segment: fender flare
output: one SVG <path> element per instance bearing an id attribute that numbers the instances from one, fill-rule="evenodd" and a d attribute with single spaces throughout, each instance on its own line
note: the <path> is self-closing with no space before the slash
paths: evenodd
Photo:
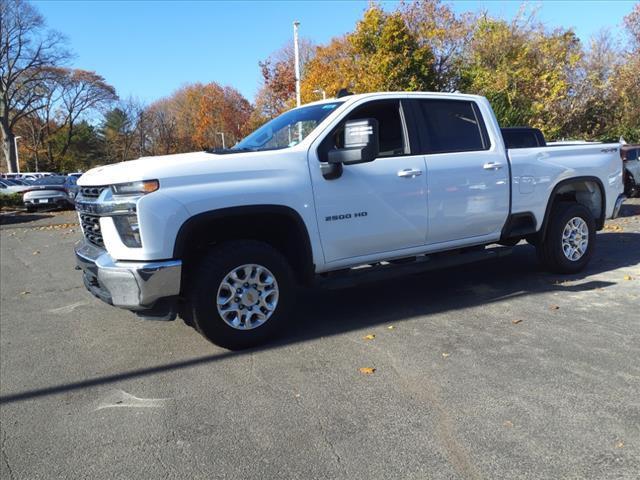
<path id="1" fill-rule="evenodd" d="M 544 238 L 549 223 L 549 219 L 553 205 L 555 197 L 560 189 L 565 185 L 582 181 L 587 181 L 595 183 L 600 190 L 601 196 L 601 211 L 600 218 L 596 219 L 596 229 L 600 230 L 603 228 L 606 216 L 606 191 L 602 182 L 598 177 L 592 176 L 579 176 L 562 180 L 554 186 L 548 198 L 547 204 L 543 220 L 539 234 L 541 238 Z"/>
<path id="2" fill-rule="evenodd" d="M 234 217 L 236 218 L 247 215 L 276 215 L 286 217 L 292 221 L 296 227 L 298 235 L 302 241 L 301 247 L 303 252 L 304 258 L 303 263 L 304 267 L 303 276 L 312 275 L 314 270 L 313 254 L 310 237 L 307 227 L 299 213 L 291 207 L 273 204 L 258 204 L 216 209 L 202 212 L 192 216 L 181 225 L 176 236 L 173 251 L 173 258 L 182 258 L 189 247 L 188 243 L 191 233 L 197 229 L 202 224 Z"/>

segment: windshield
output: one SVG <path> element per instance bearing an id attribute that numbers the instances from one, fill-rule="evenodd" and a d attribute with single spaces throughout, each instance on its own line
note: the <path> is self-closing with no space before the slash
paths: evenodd
<path id="1" fill-rule="evenodd" d="M 32 184 L 34 185 L 62 185 L 65 183 L 66 177 L 58 176 L 50 176 L 48 177 L 44 177 L 37 180 Z"/>
<path id="2" fill-rule="evenodd" d="M 244 150 L 254 151 L 280 149 L 294 146 L 299 143 L 315 129 L 323 120 L 343 102 L 331 102 L 291 110 L 270 121 L 246 137 L 229 150 L 233 151 Z"/>

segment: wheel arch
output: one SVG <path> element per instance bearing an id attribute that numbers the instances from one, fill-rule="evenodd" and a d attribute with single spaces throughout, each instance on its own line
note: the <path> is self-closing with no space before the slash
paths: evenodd
<path id="1" fill-rule="evenodd" d="M 549 225 L 550 217 L 554 204 L 558 201 L 573 201 L 577 203 L 585 205 L 594 215 L 596 223 L 596 230 L 601 230 L 604 226 L 606 214 L 606 195 L 604 186 L 602 182 L 598 177 L 592 176 L 581 176 L 579 177 L 574 177 L 560 181 L 553 188 L 549 197 L 539 235 L 543 238 Z"/>
<path id="2" fill-rule="evenodd" d="M 314 270 L 313 255 L 309 233 L 303 219 L 293 208 L 281 205 L 263 204 L 223 208 L 202 212 L 187 219 L 179 228 L 174 245 L 173 257 L 182 259 L 187 267 L 196 260 L 199 252 L 211 245 L 230 240 L 250 239 L 264 241 L 278 250 L 289 260 L 298 280 L 304 284 L 309 283 L 313 277 Z"/>

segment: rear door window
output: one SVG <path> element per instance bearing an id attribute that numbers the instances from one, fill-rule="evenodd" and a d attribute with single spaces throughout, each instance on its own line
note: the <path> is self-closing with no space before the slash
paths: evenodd
<path id="1" fill-rule="evenodd" d="M 421 140 L 421 153 L 429 154 L 489 150 L 490 144 L 486 129 L 479 111 L 473 102 L 458 100 L 428 99 L 414 101 L 416 113 L 418 117 L 418 128 Z"/>

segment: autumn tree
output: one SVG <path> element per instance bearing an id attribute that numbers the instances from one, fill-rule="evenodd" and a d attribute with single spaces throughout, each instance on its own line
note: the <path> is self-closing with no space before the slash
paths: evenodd
<path id="1" fill-rule="evenodd" d="M 247 133 L 247 124 L 252 113 L 252 106 L 236 89 L 212 82 L 207 84 L 196 83 L 184 86 L 168 97 L 153 103 L 145 111 L 148 134 L 148 148 L 151 154 L 166 154 L 190 151 L 222 146 L 222 134 L 224 134 L 226 145 L 231 145 Z"/>
<path id="2" fill-rule="evenodd" d="M 640 16 L 640 3 L 636 3 L 631 13 L 624 19 L 628 40 L 628 45 L 625 51 L 621 55 L 612 75 L 611 87 L 614 94 L 614 117 L 609 129 L 609 137 L 624 136 L 627 141 L 640 143 Z"/>
<path id="3" fill-rule="evenodd" d="M 536 21 L 534 15 L 526 16 L 523 12 L 510 22 L 484 17 L 479 20 L 469 46 L 468 63 L 464 68 L 461 84 L 466 92 L 484 95 L 490 100 L 500 123 L 504 126 L 528 125 L 542 129 L 545 134 L 555 136 L 563 133 L 564 119 L 563 107 L 571 91 L 572 72 L 578 64 L 582 55 L 579 41 L 571 30 L 557 29 L 548 33 L 542 24 Z"/>
<path id="4" fill-rule="evenodd" d="M 251 114 L 251 105 L 238 91 L 230 87 L 222 87 L 216 83 L 212 83 L 205 85 L 199 103 L 193 138 L 200 148 L 208 148 L 234 145 L 242 137 L 243 129 Z M 224 146 L 222 140 L 224 137 Z"/>
<path id="5" fill-rule="evenodd" d="M 46 29 L 43 18 L 30 4 L 22 0 L 1 0 L 0 5 L 0 127 L 2 134 L 2 152 L 9 172 L 16 171 L 15 135 L 14 130 L 19 122 L 43 107 L 43 98 L 48 92 L 47 84 L 55 73 L 55 68 L 67 59 L 68 54 L 63 47 L 63 38 L 59 33 Z"/>
<path id="6" fill-rule="evenodd" d="M 473 27 L 477 20 L 477 15 L 469 12 L 458 15 L 447 5 L 438 0 L 420 0 L 411 2 L 402 2 L 399 8 L 408 28 L 421 48 L 429 48 L 433 54 L 434 89 L 438 91 L 451 92 L 460 88 L 460 82 L 465 56 L 472 37 Z"/>
<path id="7" fill-rule="evenodd" d="M 284 111 L 295 106 L 295 62 L 294 49 L 290 43 L 271 54 L 267 59 L 259 62 L 262 83 L 256 96 L 253 123 L 260 123 L 267 119 L 273 118 Z M 315 45 L 310 41 L 304 38 L 299 40 L 299 56 L 301 79 L 305 76 L 307 64 L 313 57 L 315 50 Z"/>
<path id="8" fill-rule="evenodd" d="M 303 78 L 303 96 L 307 102 L 314 97 L 314 90 L 323 89 L 330 95 L 334 95 L 341 88 L 348 88 L 357 93 L 377 91 L 410 90 L 431 90 L 435 87 L 434 56 L 430 46 L 426 43 L 421 45 L 414 33 L 409 28 L 402 14 L 398 12 L 385 13 L 379 6 L 374 5 L 365 12 L 363 18 L 357 24 L 354 31 L 342 38 L 333 39 L 327 47 L 318 48 L 314 57 L 309 63 L 306 74 Z"/>

